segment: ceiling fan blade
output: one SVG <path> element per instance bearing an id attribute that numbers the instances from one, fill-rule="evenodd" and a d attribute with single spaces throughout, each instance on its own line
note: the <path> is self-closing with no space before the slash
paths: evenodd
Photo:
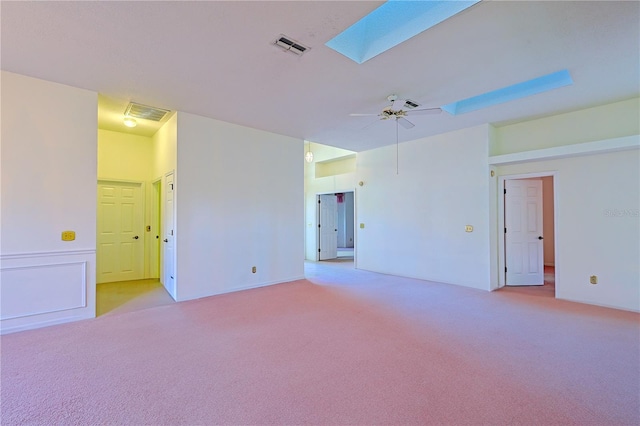
<path id="1" fill-rule="evenodd" d="M 407 113 L 409 115 L 421 115 L 434 114 L 438 114 L 442 112 L 442 109 L 438 107 L 434 108 L 430 108 L 418 109 L 408 110 Z"/>
<path id="2" fill-rule="evenodd" d="M 380 120 L 376 120 L 369 123 L 360 129 L 360 130 L 364 130 L 367 129 L 380 122 Z"/>
<path id="3" fill-rule="evenodd" d="M 414 127 L 415 125 L 408 120 L 402 117 L 398 117 L 400 118 L 397 118 L 397 122 L 401 125 L 406 129 L 409 129 Z"/>
<path id="4" fill-rule="evenodd" d="M 352 113 L 348 115 L 351 116 L 358 117 L 371 116 L 377 116 L 380 114 L 359 113 Z"/>

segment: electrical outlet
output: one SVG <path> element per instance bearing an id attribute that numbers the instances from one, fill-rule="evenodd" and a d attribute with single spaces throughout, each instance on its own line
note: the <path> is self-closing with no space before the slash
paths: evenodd
<path id="1" fill-rule="evenodd" d="M 471 225 L 466 225 L 465 228 L 465 232 L 473 232 L 473 226 Z"/>
<path id="2" fill-rule="evenodd" d="M 256 273 L 257 271 L 257 270 L 256 266 L 253 266 L 252 269 L 252 273 Z"/>
<path id="3" fill-rule="evenodd" d="M 590 277 L 590 283 L 594 285 L 598 283 L 598 281 L 597 276 L 593 275 L 591 276 Z"/>

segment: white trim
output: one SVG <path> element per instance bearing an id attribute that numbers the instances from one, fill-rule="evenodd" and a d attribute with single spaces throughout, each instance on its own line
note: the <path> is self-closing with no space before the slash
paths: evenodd
<path id="1" fill-rule="evenodd" d="M 26 331 L 50 326 L 73 322 L 81 320 L 90 319 L 94 317 L 90 317 L 81 315 L 73 315 L 68 317 L 59 318 L 51 320 L 15 326 L 7 326 L 9 327 L 3 325 L 0 329 L 0 335 L 4 335 L 22 331 Z"/>
<path id="2" fill-rule="evenodd" d="M 253 284 L 226 290 L 222 292 L 213 294 L 212 296 L 220 295 L 230 293 L 258 288 L 263 287 L 274 285 L 283 284 L 296 281 L 306 280 L 306 276 L 302 275 L 301 276 L 293 277 L 282 280 L 273 281 L 265 282 L 257 284 Z M 210 297 L 208 296 L 201 296 L 204 297 Z"/>
<path id="3" fill-rule="evenodd" d="M 498 289 L 506 286 L 506 280 L 505 265 L 506 267 L 504 232 L 505 225 L 504 220 L 504 189 L 506 180 L 512 180 L 545 177 L 551 176 L 553 179 L 554 205 L 554 249 L 555 263 L 559 263 L 557 258 L 559 253 L 558 250 L 558 234 L 557 229 L 559 205 L 558 204 L 558 175 L 556 171 L 548 171 L 546 172 L 540 172 L 498 176 L 498 189 L 497 194 L 498 200 L 498 207 L 497 211 L 498 217 L 498 284 Z M 559 281 L 557 280 L 558 274 L 558 268 L 554 266 L 556 268 L 555 275 L 556 279 L 554 296 L 558 294 Z"/>
<path id="4" fill-rule="evenodd" d="M 5 260 L 24 259 L 41 257 L 60 256 L 90 255 L 96 254 L 96 249 L 83 249 L 81 250 L 60 251 L 38 252 L 17 253 L 5 254 L 0 254 L 0 260 Z"/>
<path id="5" fill-rule="evenodd" d="M 77 306 L 72 306 L 59 309 L 55 309 L 29 313 L 21 315 L 17 315 L 5 317 L 0 317 L 0 321 L 3 321 L 40 315 L 58 312 L 67 311 L 84 308 L 87 308 L 87 261 L 78 261 L 74 262 L 52 263 L 24 266 L 4 267 L 0 269 L 1 271 L 18 270 L 30 270 L 72 265 L 80 265 L 81 267 L 82 280 L 81 285 L 81 295 L 82 303 Z"/>
<path id="6" fill-rule="evenodd" d="M 97 181 L 98 183 L 103 182 L 123 183 L 126 184 L 137 184 L 144 185 L 145 181 L 130 180 L 122 179 L 102 178 L 98 178 Z"/>
<path id="7" fill-rule="evenodd" d="M 536 161 L 557 159 L 587 155 L 599 154 L 636 149 L 640 149 L 640 135 L 629 136 L 590 142 L 574 144 L 548 148 L 494 156 L 490 156 L 488 160 L 490 165 L 505 165 Z"/>

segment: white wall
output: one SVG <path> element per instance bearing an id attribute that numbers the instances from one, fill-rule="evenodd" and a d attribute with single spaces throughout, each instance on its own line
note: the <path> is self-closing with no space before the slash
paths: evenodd
<path id="1" fill-rule="evenodd" d="M 178 113 L 177 168 L 180 172 L 177 184 L 177 291 L 179 301 L 248 288 L 304 278 L 303 251 L 303 164 L 303 142 L 299 140 L 185 113 Z M 254 265 L 258 270 L 254 275 L 251 270 Z"/>
<path id="2" fill-rule="evenodd" d="M 638 213 L 640 208 L 640 151 L 634 150 L 621 152 L 503 166 L 499 166 L 499 174 L 503 176 L 517 174 L 556 171 L 556 226 L 556 294 L 558 298 L 636 311 L 640 310 L 640 222 Z M 592 275 L 598 275 L 598 285 L 591 285 L 588 278 Z"/>
<path id="3" fill-rule="evenodd" d="M 455 284 L 489 290 L 491 274 L 489 250 L 490 238 L 490 178 L 487 160 L 488 154 L 489 127 L 485 125 L 400 144 L 399 174 L 396 174 L 396 146 L 390 146 L 359 153 L 357 159 L 357 179 L 364 182 L 356 196 L 358 255 L 358 268 L 385 273 Z M 470 233 L 465 232 L 465 225 L 472 225 L 475 230 Z M 364 223 L 365 229 L 358 228 L 359 223 Z"/>
<path id="4" fill-rule="evenodd" d="M 2 91 L 1 102 L 1 220 L 2 236 L 0 255 L 2 263 L 1 303 L 2 333 L 80 319 L 95 317 L 95 284 L 97 137 L 97 94 L 92 92 L 2 71 L 0 75 Z M 61 231 L 70 230 L 77 232 L 75 241 L 61 241 Z"/>
<path id="5" fill-rule="evenodd" d="M 640 226 L 638 216 L 640 189 L 640 154 L 634 150 L 550 160 L 538 160 L 520 164 L 502 165 L 497 168 L 501 176 L 555 171 L 555 197 L 556 229 L 555 240 L 556 294 L 558 298 L 631 310 L 640 310 Z M 512 153 L 530 151 L 528 155 L 534 157 L 535 150 L 584 142 L 593 142 L 640 134 L 640 97 L 625 101 L 496 128 L 493 132 L 493 154 Z M 589 275 L 599 276 L 599 285 L 589 285 Z"/>

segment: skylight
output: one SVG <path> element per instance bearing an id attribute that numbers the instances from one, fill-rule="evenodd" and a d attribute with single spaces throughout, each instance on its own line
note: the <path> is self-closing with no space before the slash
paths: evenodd
<path id="1" fill-rule="evenodd" d="M 461 114 L 533 95 L 573 84 L 573 81 L 567 69 L 557 72 L 489 92 L 449 104 L 441 107 L 441 109 L 453 115 Z"/>
<path id="2" fill-rule="evenodd" d="M 326 43 L 326 45 L 356 62 L 360 64 L 374 57 L 445 20 L 479 2 L 479 0 L 412 1 L 394 0 L 389 0 Z"/>

